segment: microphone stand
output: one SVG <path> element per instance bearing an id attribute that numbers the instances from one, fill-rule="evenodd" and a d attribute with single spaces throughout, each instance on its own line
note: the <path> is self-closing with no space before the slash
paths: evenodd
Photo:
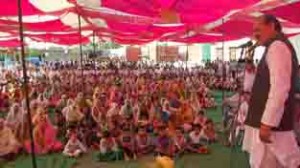
<path id="1" fill-rule="evenodd" d="M 241 97 L 244 90 L 244 83 L 246 71 L 246 65 L 249 64 L 249 61 L 253 60 L 254 52 L 256 45 L 251 45 L 253 46 L 248 46 L 247 48 L 242 48 L 241 54 L 240 58 L 243 58 L 243 56 L 245 49 L 247 50 L 246 51 L 244 59 L 246 61 L 240 62 L 239 60 L 237 67 L 239 68 L 238 71 L 238 73 L 240 68 L 244 69 L 243 70 L 243 72 L 242 79 L 244 79 L 238 82 L 241 82 L 240 86 L 242 90 L 241 92 L 239 89 L 239 95 L 237 109 L 233 109 L 236 110 L 231 119 L 232 123 L 229 123 L 230 128 L 229 139 L 231 150 L 232 155 L 235 150 L 236 152 L 236 148 L 239 145 L 237 141 L 239 136 L 237 135 L 236 134 L 236 129 L 238 125 L 238 121 L 237 121 L 239 113 L 239 110 L 241 106 L 242 102 Z M 235 161 L 231 160 L 235 158 L 236 157 L 231 157 L 230 167 L 234 167 L 233 162 Z"/>

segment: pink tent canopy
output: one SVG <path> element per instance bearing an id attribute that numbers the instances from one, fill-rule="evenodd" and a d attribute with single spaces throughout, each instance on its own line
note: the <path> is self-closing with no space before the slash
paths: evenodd
<path id="1" fill-rule="evenodd" d="M 185 25 L 173 26 L 159 26 L 148 24 L 149 25 L 143 24 L 131 24 L 127 23 L 113 22 L 110 21 L 106 23 L 110 29 L 115 31 L 122 32 L 139 33 L 151 33 L 161 35 L 172 32 L 181 31 L 186 29 L 186 27 Z"/>
<path id="2" fill-rule="evenodd" d="M 5 16 L 3 17 L 10 16 L 18 16 L 18 1 L 16 0 L 0 0 L 0 16 Z M 21 2 L 22 8 L 22 12 L 23 16 L 34 15 L 42 15 L 46 13 L 42 11 L 37 8 L 31 3 L 30 4 L 30 0 L 22 0 Z M 65 11 L 55 11 L 51 12 L 52 15 L 56 14 L 58 15 L 64 12 Z"/>
<path id="3" fill-rule="evenodd" d="M 1 3 L 0 10 L 0 16 L 17 16 L 18 14 L 18 1 L 16 0 L 0 0 L 0 5 Z M 45 13 L 41 11 L 34 6 L 28 1 L 30 0 L 22 0 L 21 3 L 22 7 L 23 15 L 29 15 L 42 14 Z"/>
<path id="4" fill-rule="evenodd" d="M 100 32 L 95 34 L 100 37 L 110 37 L 114 38 L 113 37 L 125 39 L 150 39 L 154 40 L 160 37 L 161 36 L 156 36 L 150 33 L 148 35 L 147 33 L 143 34 L 133 34 L 135 33 L 131 34 L 117 33 L 104 33 Z"/>
<path id="5" fill-rule="evenodd" d="M 56 20 L 43 22 L 35 23 L 26 23 L 24 24 L 24 28 L 25 30 L 34 31 L 38 31 L 53 32 L 58 31 L 56 32 L 63 31 L 68 31 L 75 30 L 72 27 L 68 26 L 63 23 L 62 23 L 60 19 L 58 19 Z"/>
<path id="6" fill-rule="evenodd" d="M 60 19 L 56 19 L 56 20 L 47 21 L 43 22 L 29 23 L 23 23 L 24 29 L 26 31 L 32 31 L 51 32 L 68 31 L 75 30 L 73 28 L 64 24 Z M 19 23 L 16 21 L 6 20 L 0 19 L 0 28 L 6 28 L 12 31 L 13 30 L 19 31 L 18 30 Z"/>
<path id="7" fill-rule="evenodd" d="M 236 0 L 220 0 L 216 1 L 206 0 L 191 0 L 187 1 L 183 0 L 130 0 L 132 1 L 124 0 L 102 0 L 102 6 L 106 7 L 129 13 L 144 16 L 155 18 L 159 18 L 164 15 L 168 15 L 165 17 L 175 17 L 173 15 L 174 13 L 179 15 L 179 18 L 182 23 L 206 23 L 217 19 L 224 15 L 231 10 L 238 9 L 252 5 L 260 0 L 242 0 L 244 1 Z"/>
<path id="8" fill-rule="evenodd" d="M 141 24 L 150 24 L 159 22 L 159 19 L 152 18 L 148 17 L 144 17 L 132 15 L 127 15 L 114 13 L 104 12 L 100 10 L 91 10 L 87 8 L 83 7 L 80 7 L 72 9 L 68 10 L 73 12 L 78 13 L 86 18 L 100 18 L 106 20 L 118 22 L 123 22 Z"/>
<path id="9" fill-rule="evenodd" d="M 34 40 L 41 42 L 49 42 L 62 45 L 75 45 L 81 43 L 85 44 L 90 42 L 88 37 L 82 36 L 82 40 L 80 42 L 80 38 L 79 33 L 61 34 L 52 34 L 48 33 L 46 34 L 38 34 L 40 35 L 32 34 L 26 34 L 27 37 L 29 37 Z"/>
<path id="10" fill-rule="evenodd" d="M 242 38 L 251 36 L 253 18 L 246 12 L 238 12 L 234 15 L 229 15 L 228 20 L 222 24 L 209 30 L 205 29 L 206 24 L 218 20 L 229 12 L 235 9 L 242 9 L 260 6 L 255 4 L 262 0 L 220 0 L 216 1 L 208 0 L 113 0 L 99 0 L 101 5 L 91 8 L 76 0 L 69 0 L 69 2 L 75 4 L 75 7 L 71 6 L 60 10 L 51 10 L 51 13 L 46 13 L 31 3 L 32 0 L 23 0 L 22 3 L 23 14 L 26 16 L 31 15 L 43 15 L 68 16 L 49 21 L 42 21 L 34 23 L 24 23 L 25 35 L 36 41 L 49 42 L 66 45 L 80 44 L 78 29 L 67 25 L 69 20 L 71 26 L 76 25 L 77 18 L 76 14 L 80 15 L 85 26 L 81 30 L 90 30 L 95 31 L 96 35 L 100 37 L 108 37 L 117 42 L 124 44 L 141 44 L 155 40 L 164 40 L 190 43 L 205 42 L 212 42 Z M 8 32 L 14 36 L 18 34 L 18 22 L 5 19 L 6 16 L 17 16 L 17 0 L 8 1 L 1 0 L 5 6 L 0 7 L 0 14 L 3 18 L 0 21 L 0 30 L 3 32 Z M 266 11 L 267 12 L 288 20 L 288 22 L 284 22 L 284 27 L 299 27 L 300 19 L 300 14 L 298 10 L 300 3 L 296 2 L 291 4 Z M 188 31 L 195 31 L 200 34 L 188 38 L 184 38 Z M 88 38 L 83 36 L 81 41 L 84 43 L 90 42 Z M 212 34 L 204 34 L 208 32 L 222 34 L 225 36 L 216 36 Z M 35 34 L 29 32 L 39 32 Z M 67 14 L 69 13 L 73 14 L 73 16 Z"/>
<path id="11" fill-rule="evenodd" d="M 264 11 L 266 13 L 272 14 L 278 17 L 280 17 L 289 21 L 292 22 L 300 24 L 300 1 L 297 2 L 278 7 L 270 10 Z"/>
<path id="12" fill-rule="evenodd" d="M 170 39 L 170 41 L 185 43 L 213 43 L 223 41 L 235 40 L 240 38 L 241 37 L 227 36 L 217 36 L 205 34 L 200 34 L 190 37 L 186 38 Z"/>
<path id="13" fill-rule="evenodd" d="M 218 27 L 215 28 L 211 31 L 221 33 L 227 36 L 244 37 L 251 36 L 253 31 L 253 23 L 248 21 L 240 20 L 231 20 L 227 22 L 226 22 Z"/>
<path id="14" fill-rule="evenodd" d="M 112 40 L 117 43 L 120 44 L 136 45 L 140 45 L 148 43 L 154 40 L 151 39 L 150 40 L 148 39 L 125 39 L 117 38 L 113 38 Z"/>
<path id="15" fill-rule="evenodd" d="M 11 48 L 18 47 L 22 44 L 21 43 L 18 39 L 10 39 L 8 40 L 0 40 L 0 47 L 6 47 Z"/>

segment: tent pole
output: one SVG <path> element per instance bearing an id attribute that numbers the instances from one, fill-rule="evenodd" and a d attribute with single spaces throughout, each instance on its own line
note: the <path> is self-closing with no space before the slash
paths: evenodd
<path id="1" fill-rule="evenodd" d="M 94 58 L 93 56 L 94 67 L 95 79 L 97 75 L 97 73 L 96 60 L 97 56 L 96 51 L 96 47 L 95 36 L 96 32 L 94 30 L 93 33 L 93 54 Z"/>
<path id="2" fill-rule="evenodd" d="M 23 78 L 24 80 L 22 84 L 23 85 L 23 89 L 25 96 L 25 100 L 27 111 L 27 118 L 29 126 L 30 142 L 31 148 L 32 164 L 33 168 L 37 168 L 34 143 L 33 133 L 32 120 L 30 107 L 30 103 L 28 85 L 28 80 L 26 63 L 25 56 L 24 37 L 23 21 L 22 14 L 22 7 L 21 2 L 23 0 L 18 0 L 18 13 L 19 29 L 19 33 L 21 45 L 21 58 L 23 74 Z"/>
<path id="3" fill-rule="evenodd" d="M 83 71 L 84 73 L 83 64 L 83 58 L 82 43 L 82 31 L 81 22 L 81 18 L 80 14 L 78 14 L 78 18 L 79 34 L 79 39 L 80 45 L 79 44 L 80 53 L 80 64 L 81 72 L 82 88 L 82 92 L 84 92 L 84 87 L 85 89 L 84 84 L 84 76 Z"/>
<path id="4" fill-rule="evenodd" d="M 187 44 L 186 48 L 187 46 L 186 55 L 185 62 L 185 66 L 186 72 L 188 70 L 188 66 L 189 52 L 189 44 Z"/>
<path id="5" fill-rule="evenodd" d="M 187 72 L 188 66 L 189 52 L 189 45 L 187 42 L 186 48 L 187 46 L 186 53 L 185 64 L 185 68 Z M 189 30 L 187 30 L 187 38 L 189 35 Z"/>
<path id="6" fill-rule="evenodd" d="M 225 49 L 225 44 L 224 31 L 223 33 L 222 48 L 222 84 L 224 87 L 226 78 L 225 65 L 224 61 L 225 57 L 224 59 Z M 224 102 L 225 96 L 225 91 L 223 87 L 222 92 L 222 102 Z M 222 107 L 222 113 L 224 116 L 224 107 Z M 222 18 L 222 26 L 224 23 L 224 18 Z"/>
<path id="7" fill-rule="evenodd" d="M 93 42 L 93 53 L 95 54 L 96 53 L 96 49 L 95 38 L 95 33 L 97 32 L 93 31 L 93 40 L 92 38 Z"/>

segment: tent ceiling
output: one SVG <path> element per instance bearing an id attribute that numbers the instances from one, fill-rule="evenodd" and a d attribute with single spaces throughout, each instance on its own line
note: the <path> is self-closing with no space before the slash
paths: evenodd
<path id="1" fill-rule="evenodd" d="M 208 0 L 123 0 L 55 0 L 55 4 L 53 0 L 22 0 L 22 7 L 25 32 L 25 36 L 31 38 L 31 40 L 49 42 L 67 45 L 73 45 L 82 42 L 88 43 L 93 31 L 101 39 L 108 39 L 123 44 L 142 44 L 150 42 L 154 40 L 183 42 L 188 43 L 211 42 L 236 39 L 251 36 L 252 28 L 252 23 L 256 17 L 260 15 L 264 12 L 273 14 L 279 17 L 283 24 L 285 32 L 289 34 L 300 33 L 300 15 L 299 10 L 300 4 L 300 0 L 270 0 L 266 1 L 256 0 L 220 0 L 216 1 Z M 17 37 L 18 33 L 17 5 L 17 1 L 0 0 L 1 4 L 0 9 L 0 31 L 6 33 L 5 35 L 0 34 L 0 37 Z M 78 16 L 80 16 L 82 29 L 81 42 L 78 31 Z"/>

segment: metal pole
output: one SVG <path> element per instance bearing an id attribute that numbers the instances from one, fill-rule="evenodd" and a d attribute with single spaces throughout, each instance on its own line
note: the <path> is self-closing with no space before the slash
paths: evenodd
<path id="1" fill-rule="evenodd" d="M 185 64 L 186 72 L 188 70 L 188 66 L 189 52 L 189 45 L 187 42 L 187 46 L 186 44 L 187 48 L 186 53 Z M 189 37 L 189 30 L 187 30 L 186 35 L 187 33 L 187 37 Z"/>
<path id="2" fill-rule="evenodd" d="M 224 88 L 226 77 L 225 66 L 224 62 L 225 48 L 225 39 L 223 39 L 222 42 L 222 84 Z M 222 102 L 224 102 L 225 96 L 225 91 L 223 87 L 222 92 Z M 222 105 L 222 113 L 224 116 L 224 108 Z M 222 26 L 224 23 L 224 18 L 222 18 Z M 223 32 L 223 36 L 224 38 L 224 34 Z"/>
<path id="3" fill-rule="evenodd" d="M 84 78 L 83 71 L 84 73 L 83 66 L 83 58 L 82 43 L 82 32 L 81 21 L 81 17 L 78 13 L 78 18 L 79 34 L 79 40 L 80 44 L 79 49 L 80 47 L 80 65 L 81 71 L 82 87 L 82 92 L 84 92 L 84 87 L 85 89 L 84 84 Z"/>
<path id="4" fill-rule="evenodd" d="M 96 49 L 95 34 L 97 32 L 93 31 L 93 59 L 94 67 L 94 71 L 95 75 L 94 73 L 95 79 L 97 77 L 97 73 L 96 60 L 97 55 L 96 54 Z"/>
<path id="5" fill-rule="evenodd" d="M 21 45 L 21 58 L 22 62 L 23 76 L 24 80 L 23 83 L 23 87 L 25 95 L 26 106 L 27 110 L 27 118 L 29 125 L 29 131 L 31 143 L 31 148 L 32 164 L 33 168 L 37 168 L 35 153 L 34 144 L 33 131 L 32 124 L 32 120 L 30 106 L 29 94 L 28 87 L 28 80 L 26 63 L 25 58 L 24 36 L 23 29 L 22 7 L 21 2 L 23 0 L 18 0 L 18 13 L 19 29 L 19 33 Z"/>
<path id="6" fill-rule="evenodd" d="M 186 56 L 185 60 L 185 64 L 186 72 L 188 70 L 188 66 L 189 52 L 189 44 L 187 44 Z"/>
<path id="7" fill-rule="evenodd" d="M 160 60 L 158 56 L 158 42 L 156 40 L 155 44 L 156 56 L 156 62 L 157 64 Z"/>
<path id="8" fill-rule="evenodd" d="M 93 42 L 93 53 L 95 54 L 96 53 L 96 49 L 95 36 L 95 31 L 93 31 L 93 40 L 92 38 Z"/>

